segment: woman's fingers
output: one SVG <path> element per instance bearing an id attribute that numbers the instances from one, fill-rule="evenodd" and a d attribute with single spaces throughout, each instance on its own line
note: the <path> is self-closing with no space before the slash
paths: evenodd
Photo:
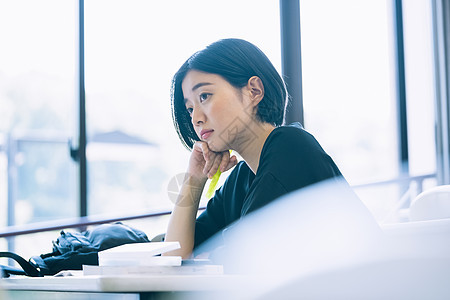
<path id="1" fill-rule="evenodd" d="M 224 153 L 219 153 L 210 151 L 209 156 L 209 161 L 205 166 L 204 173 L 209 177 L 207 178 L 212 178 L 216 173 L 219 168 L 221 163 L 224 156 Z"/>
<path id="2" fill-rule="evenodd" d="M 225 172 L 225 170 L 227 166 L 230 159 L 230 157 L 229 153 L 227 154 L 228 153 L 223 153 L 220 163 L 219 167 L 221 171 L 221 172 Z"/>
<path id="3" fill-rule="evenodd" d="M 221 169 L 223 173 L 224 172 L 225 172 L 234 167 L 237 163 L 237 158 L 234 154 L 232 157 L 230 157 L 225 168 Z"/>
<path id="4" fill-rule="evenodd" d="M 198 154 L 202 156 L 202 160 L 204 163 L 202 170 L 203 174 L 209 178 L 213 177 L 216 172 L 220 168 L 221 172 L 227 171 L 233 167 L 237 164 L 237 160 L 236 156 L 229 157 L 231 156 L 229 151 L 218 152 L 214 152 L 210 150 L 206 142 L 199 141 L 194 144 L 194 150 L 199 152 Z"/>
<path id="5" fill-rule="evenodd" d="M 204 142 L 198 142 L 201 148 L 203 156 L 203 158 L 205 162 L 203 169 L 203 174 L 204 174 L 209 177 L 209 175 L 210 171 L 213 166 L 216 154 L 209 149 L 208 145 Z"/>
<path id="6" fill-rule="evenodd" d="M 210 150 L 206 142 L 199 141 L 194 144 L 195 149 L 201 153 L 202 157 L 201 156 L 202 164 L 202 173 L 206 176 L 210 178 L 216 173 L 223 155 L 221 153 L 217 153 Z"/>
<path id="7" fill-rule="evenodd" d="M 226 172 L 237 164 L 237 158 L 235 155 L 231 156 L 230 153 L 232 152 L 228 151 L 224 151 L 226 152 L 223 152 L 222 160 L 220 164 L 220 168 L 221 172 Z"/>

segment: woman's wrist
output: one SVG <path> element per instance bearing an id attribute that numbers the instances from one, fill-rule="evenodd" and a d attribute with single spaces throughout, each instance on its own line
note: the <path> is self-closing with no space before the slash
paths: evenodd
<path id="1" fill-rule="evenodd" d="M 205 178 L 193 176 L 188 173 L 186 173 L 181 189 L 180 193 L 175 204 L 178 206 L 187 207 L 194 206 L 198 206 L 204 187 L 207 180 L 206 176 Z"/>
<path id="2" fill-rule="evenodd" d="M 190 186 L 194 187 L 198 187 L 203 188 L 206 183 L 208 179 L 208 177 L 202 173 L 202 174 L 198 175 L 194 175 L 194 174 L 189 172 L 187 173 L 186 174 L 183 183 L 183 184 L 187 184 Z"/>

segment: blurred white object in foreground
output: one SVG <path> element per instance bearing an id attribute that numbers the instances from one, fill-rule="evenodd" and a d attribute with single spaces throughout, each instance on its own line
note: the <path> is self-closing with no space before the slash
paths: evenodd
<path id="1" fill-rule="evenodd" d="M 225 245 L 222 256 L 226 272 L 241 274 L 246 278 L 240 285 L 229 288 L 230 293 L 218 292 L 217 299 L 303 299 L 450 299 L 450 222 L 439 224 L 436 229 L 431 226 L 426 231 L 411 227 L 404 228 L 388 227 L 380 228 L 371 214 L 346 183 L 332 180 L 303 189 L 285 196 L 234 224 L 224 234 Z M 217 236 L 210 241 L 213 245 L 217 240 Z M 430 228 L 434 235 L 429 237 Z"/>
<path id="2" fill-rule="evenodd" d="M 416 197 L 412 202 L 409 211 L 409 216 L 411 221 L 418 221 L 450 218 L 450 185 L 444 185 L 435 187 L 423 192 Z"/>

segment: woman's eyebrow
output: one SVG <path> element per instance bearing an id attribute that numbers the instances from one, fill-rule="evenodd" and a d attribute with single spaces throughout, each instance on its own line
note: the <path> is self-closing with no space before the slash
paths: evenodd
<path id="1" fill-rule="evenodd" d="M 212 83 L 206 82 L 202 82 L 200 83 L 199 83 L 195 85 L 194 86 L 192 89 L 192 91 L 194 91 L 199 88 L 203 86 L 210 85 L 212 85 Z"/>

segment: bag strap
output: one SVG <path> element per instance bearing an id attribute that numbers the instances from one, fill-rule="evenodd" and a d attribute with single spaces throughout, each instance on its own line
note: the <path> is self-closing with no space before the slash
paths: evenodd
<path id="1" fill-rule="evenodd" d="M 24 269 L 18 268 L 2 265 L 0 265 L 0 278 L 7 278 L 11 276 L 9 275 L 20 275 L 24 276 L 28 275 L 22 270 Z"/>
<path id="2" fill-rule="evenodd" d="M 25 275 L 32 277 L 43 277 L 43 275 L 38 268 L 31 263 L 20 256 L 14 253 L 10 252 L 0 252 L 0 257 L 3 257 L 10 258 L 16 261 L 22 268 L 25 273 Z M 8 268 L 4 268 L 4 271 L 8 272 Z"/>

